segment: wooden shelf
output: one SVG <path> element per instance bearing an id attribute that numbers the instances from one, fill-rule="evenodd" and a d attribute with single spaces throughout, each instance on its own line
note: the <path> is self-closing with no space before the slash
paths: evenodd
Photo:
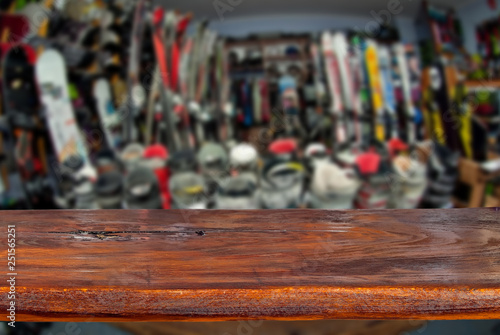
<path id="1" fill-rule="evenodd" d="M 477 81 L 466 81 L 465 83 L 466 87 L 471 88 L 499 88 L 500 90 L 500 80 L 491 80 L 493 81 L 485 80 L 479 80 Z"/>
<path id="2" fill-rule="evenodd" d="M 310 61 L 310 58 L 304 55 L 292 56 L 282 55 L 279 55 L 275 56 L 264 56 L 265 63 L 266 62 L 284 61 L 293 62 L 305 62 Z"/>
<path id="3" fill-rule="evenodd" d="M 226 44 L 226 48 L 245 47 L 262 47 L 270 46 L 278 44 L 298 44 L 304 46 L 308 44 L 310 40 L 304 37 L 303 38 L 297 37 L 282 37 L 280 38 L 244 39 L 243 40 L 227 41 Z"/>
<path id="4" fill-rule="evenodd" d="M 483 208 L 458 210 L 334 211 L 304 210 L 250 211 L 204 211 L 192 210 L 170 211 L 0 211 L 0 228 L 6 241 L 7 225 L 16 225 L 17 280 L 16 285 L 16 321 L 212 321 L 250 319 L 289 320 L 345 319 L 500 319 L 500 250 L 498 246 L 500 210 Z M 0 287 L 0 315 L 5 321 L 9 301 L 7 284 Z M 6 259 L 7 248 L 4 242 L 1 254 Z"/>

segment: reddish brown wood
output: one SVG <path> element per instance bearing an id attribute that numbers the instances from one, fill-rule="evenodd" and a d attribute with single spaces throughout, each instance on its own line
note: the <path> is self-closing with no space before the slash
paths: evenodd
<path id="1" fill-rule="evenodd" d="M 5 261 L 3 268 L 7 274 L 7 225 L 17 225 L 17 321 L 63 321 L 190 320 L 203 321 L 244 319 L 306 320 L 319 319 L 455 319 L 500 318 L 500 211 L 496 209 L 467 209 L 461 210 L 341 211 L 296 210 L 292 211 L 55 211 L 0 212 L 0 254 Z M 0 315 L 5 321 L 8 289 L 4 283 L 0 290 Z"/>

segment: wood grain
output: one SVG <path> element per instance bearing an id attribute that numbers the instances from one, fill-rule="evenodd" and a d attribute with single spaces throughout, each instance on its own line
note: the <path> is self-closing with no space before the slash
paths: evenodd
<path id="1" fill-rule="evenodd" d="M 7 274 L 7 225 L 16 225 L 17 289 L 17 321 L 58 321 L 69 320 L 92 321 L 213 321 L 247 319 L 290 320 L 341 319 L 500 319 L 500 210 L 496 209 L 365 211 L 319 211 L 309 210 L 263 211 L 46 211 L 0 212 L 0 253 Z M 4 279 L 0 292 L 0 317 L 6 318 L 8 288 Z"/>

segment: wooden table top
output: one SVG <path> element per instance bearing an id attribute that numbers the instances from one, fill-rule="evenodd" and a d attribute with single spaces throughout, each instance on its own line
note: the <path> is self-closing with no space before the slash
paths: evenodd
<path id="1" fill-rule="evenodd" d="M 9 225 L 15 225 L 16 261 L 16 321 L 167 321 L 172 320 L 211 321 L 247 319 L 291 320 L 340 319 L 483 319 L 500 318 L 500 210 L 495 209 L 434 210 L 336 211 L 301 210 L 249 211 L 147 211 L 0 211 L 0 255 L 3 260 L 4 284 L 0 289 L 0 316 L 6 320 L 8 303 L 7 232 Z"/>

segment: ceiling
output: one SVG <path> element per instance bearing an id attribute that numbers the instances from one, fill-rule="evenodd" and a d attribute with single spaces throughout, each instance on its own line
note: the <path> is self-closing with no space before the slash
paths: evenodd
<path id="1" fill-rule="evenodd" d="M 335 14 L 363 16 L 370 16 L 371 11 L 378 12 L 387 8 L 389 3 L 396 0 L 156 0 L 156 2 L 168 8 L 176 9 L 184 12 L 188 11 L 193 13 L 196 18 L 207 18 L 213 20 L 220 20 L 221 18 L 215 8 L 214 3 L 219 3 L 228 4 L 227 10 L 223 15 L 223 19 L 233 19 L 243 17 L 269 15 L 304 14 Z M 420 0 L 399 0 L 403 10 L 399 15 L 405 17 L 411 17 L 415 15 L 422 1 Z M 430 3 L 440 6 L 451 7 L 457 9 L 467 4 L 477 1 L 487 1 L 485 0 L 431 0 Z M 236 4 L 232 7 L 231 3 Z"/>

